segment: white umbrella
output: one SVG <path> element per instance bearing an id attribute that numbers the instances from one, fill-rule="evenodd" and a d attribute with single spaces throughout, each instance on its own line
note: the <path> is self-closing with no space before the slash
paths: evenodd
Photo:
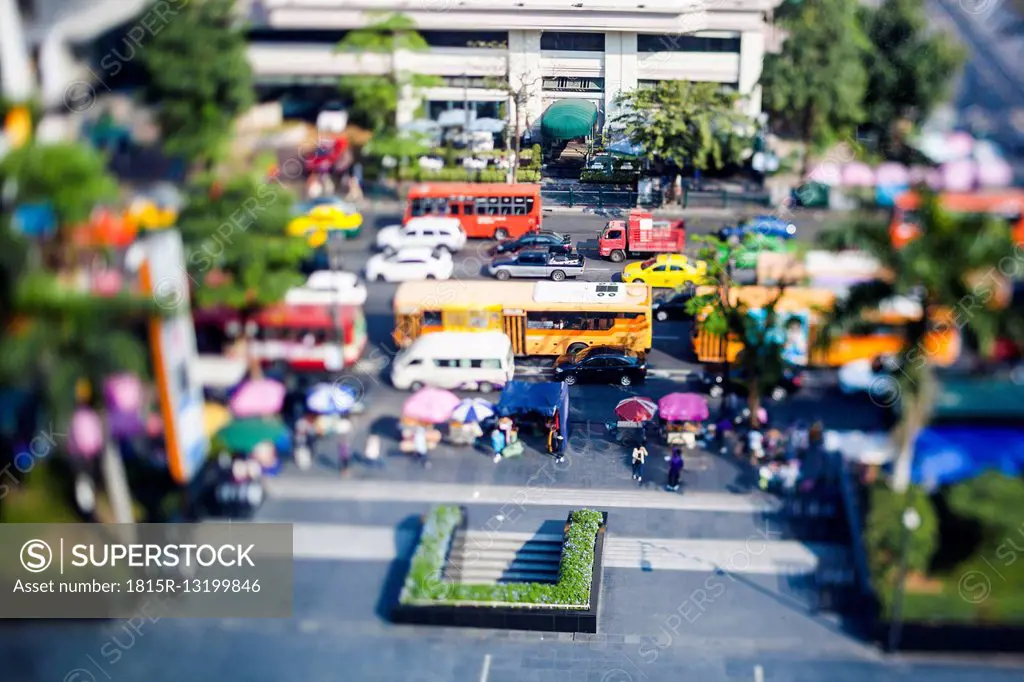
<path id="1" fill-rule="evenodd" d="M 453 411 L 450 418 L 451 422 L 466 423 L 480 422 L 494 415 L 494 406 L 489 402 L 479 398 L 466 399 L 459 403 Z"/>
<path id="2" fill-rule="evenodd" d="M 410 132 L 424 134 L 430 134 L 439 131 L 441 126 L 438 122 L 427 119 L 416 119 L 402 126 L 401 129 L 404 132 Z"/>
<path id="3" fill-rule="evenodd" d="M 346 414 L 354 410 L 358 402 L 356 391 L 350 386 L 334 384 L 320 383 L 313 387 L 307 396 L 306 404 L 309 410 L 315 413 L 324 415 L 337 414 Z"/>
<path id="4" fill-rule="evenodd" d="M 486 132 L 494 134 L 502 132 L 507 126 L 507 122 L 502 120 L 491 118 L 479 118 L 469 124 L 468 130 L 475 132 Z"/>
<path id="5" fill-rule="evenodd" d="M 437 123 L 442 127 L 457 127 L 466 126 L 467 122 L 472 123 L 476 118 L 476 112 L 473 110 L 468 111 L 461 109 L 452 109 L 443 112 L 438 116 Z"/>

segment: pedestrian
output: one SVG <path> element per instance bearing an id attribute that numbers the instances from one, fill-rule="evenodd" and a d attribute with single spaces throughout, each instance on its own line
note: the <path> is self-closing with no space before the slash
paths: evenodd
<path id="1" fill-rule="evenodd" d="M 634 448 L 632 455 L 632 473 L 633 479 L 639 483 L 642 483 L 643 474 L 648 453 L 643 441 Z"/>
<path id="2" fill-rule="evenodd" d="M 747 435 L 747 441 L 748 451 L 753 460 L 759 460 L 763 458 L 764 454 L 764 437 L 758 428 L 751 427 Z"/>
<path id="3" fill-rule="evenodd" d="M 496 427 L 491 431 L 491 442 L 494 453 L 494 463 L 500 462 L 505 444 L 505 439 L 504 434 L 501 429 Z"/>
<path id="4" fill-rule="evenodd" d="M 427 432 L 424 427 L 419 426 L 414 430 L 413 439 L 413 447 L 415 455 L 419 461 L 423 464 L 424 468 L 430 468 L 430 463 L 428 457 L 428 447 Z"/>
<path id="5" fill-rule="evenodd" d="M 352 429 L 351 422 L 346 419 L 342 419 L 337 428 L 338 438 L 339 468 L 342 474 L 347 474 L 351 460 L 351 433 Z"/>
<path id="6" fill-rule="evenodd" d="M 668 474 L 668 482 L 666 489 L 670 491 L 678 491 L 680 486 L 680 477 L 684 466 L 684 462 L 681 448 L 674 447 L 670 458 Z"/>
<path id="7" fill-rule="evenodd" d="M 312 453 L 313 437 L 315 434 L 315 421 L 311 415 L 304 415 L 296 422 L 295 429 L 295 440 L 294 459 L 296 463 L 301 470 L 306 470 L 310 468 L 312 464 Z"/>
<path id="8" fill-rule="evenodd" d="M 564 459 L 564 438 L 559 430 L 553 427 L 549 433 L 548 444 L 549 452 L 555 457 L 556 463 L 561 463 Z"/>
<path id="9" fill-rule="evenodd" d="M 380 466 L 384 464 L 381 458 L 381 437 L 372 433 L 368 438 L 364 447 L 363 455 L 368 464 L 375 466 Z"/>
<path id="10" fill-rule="evenodd" d="M 792 440 L 792 448 L 796 456 L 802 459 L 806 454 L 810 445 L 810 440 L 809 431 L 806 425 L 803 421 L 798 421 L 793 429 Z"/>

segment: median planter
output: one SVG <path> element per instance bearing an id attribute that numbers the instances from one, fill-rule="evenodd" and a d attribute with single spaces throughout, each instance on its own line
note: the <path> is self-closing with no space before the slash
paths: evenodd
<path id="1" fill-rule="evenodd" d="M 437 507 L 425 517 L 423 529 L 398 601 L 391 611 L 391 620 L 396 623 L 562 632 L 596 633 L 602 568 L 602 556 L 608 513 L 591 510 L 578 510 L 569 514 L 565 527 L 557 583 L 539 583 L 468 584 L 458 581 L 461 552 L 456 544 L 466 528 L 466 509 L 461 507 Z"/>

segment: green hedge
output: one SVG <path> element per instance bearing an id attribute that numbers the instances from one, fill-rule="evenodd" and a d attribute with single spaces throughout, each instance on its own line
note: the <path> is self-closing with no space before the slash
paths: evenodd
<path id="1" fill-rule="evenodd" d="M 420 168 L 407 167 L 398 169 L 398 179 L 403 181 L 424 182 L 436 181 L 449 182 L 465 182 L 504 183 L 507 178 L 507 171 L 498 169 L 487 169 L 479 171 L 462 168 L 443 168 L 439 171 L 433 171 Z M 540 171 L 526 168 L 518 171 L 517 176 L 518 182 L 540 182 Z"/>
<path id="2" fill-rule="evenodd" d="M 630 184 L 636 181 L 638 177 L 638 173 L 627 171 L 618 171 L 610 172 L 602 170 L 585 170 L 581 172 L 580 182 L 597 183 L 622 184 Z"/>
<path id="3" fill-rule="evenodd" d="M 564 538 L 558 582 L 554 584 L 522 583 L 492 585 L 486 584 L 465 584 L 447 581 L 442 578 L 446 557 L 452 536 L 462 516 L 459 507 L 445 506 L 432 509 L 426 520 L 400 598 L 401 603 L 433 602 L 439 604 L 450 604 L 462 602 L 493 602 L 586 608 L 589 604 L 593 570 L 595 541 L 603 519 L 602 512 L 586 509 L 572 512 L 570 524 Z"/>

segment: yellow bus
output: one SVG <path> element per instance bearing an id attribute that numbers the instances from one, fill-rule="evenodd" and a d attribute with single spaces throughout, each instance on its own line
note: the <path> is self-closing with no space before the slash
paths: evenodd
<path id="1" fill-rule="evenodd" d="M 798 363 L 819 367 L 837 367 L 856 360 L 873 359 L 879 355 L 900 353 L 904 344 L 902 326 L 921 319 L 922 311 L 910 301 L 895 299 L 878 310 L 864 313 L 862 323 L 835 338 L 828 348 L 821 348 L 816 341 L 822 325 L 837 298 L 835 292 L 825 289 L 791 287 L 786 289 L 775 309 L 780 326 L 786 330 L 787 342 L 794 331 L 797 344 L 805 349 L 805 360 Z M 923 345 L 932 362 L 946 367 L 956 361 L 961 351 L 961 339 L 947 311 L 935 310 L 929 312 L 928 328 Z M 734 362 L 743 346 L 739 339 L 710 333 L 703 325 L 704 315 L 698 315 L 694 328 L 693 346 L 698 361 L 708 363 Z M 778 288 L 757 286 L 730 287 L 732 306 L 740 302 L 753 312 L 765 308 L 778 294 Z M 701 287 L 698 292 L 702 294 L 712 291 L 711 287 Z"/>
<path id="2" fill-rule="evenodd" d="M 516 282 L 447 280 L 402 283 L 393 298 L 396 327 L 393 337 L 398 347 L 405 347 L 422 334 L 441 331 L 476 331 L 501 330 L 510 337 L 514 354 L 521 356 L 551 356 L 578 350 L 591 345 L 622 345 L 639 352 L 648 352 L 652 344 L 651 288 L 645 284 L 570 282 Z"/>

